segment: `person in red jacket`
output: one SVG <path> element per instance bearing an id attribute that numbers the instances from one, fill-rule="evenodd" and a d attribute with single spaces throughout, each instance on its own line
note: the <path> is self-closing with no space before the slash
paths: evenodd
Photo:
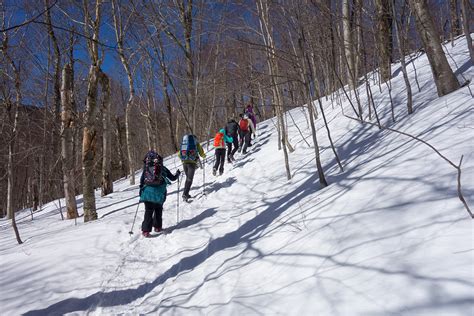
<path id="1" fill-rule="evenodd" d="M 217 173 L 217 170 L 219 170 L 219 175 L 222 175 L 224 171 L 224 167 L 226 152 L 226 143 L 231 143 L 233 142 L 233 138 L 227 135 L 225 129 L 220 129 L 216 135 L 215 136 L 214 141 L 215 155 L 216 161 L 213 168 L 213 173 L 214 177 Z"/>

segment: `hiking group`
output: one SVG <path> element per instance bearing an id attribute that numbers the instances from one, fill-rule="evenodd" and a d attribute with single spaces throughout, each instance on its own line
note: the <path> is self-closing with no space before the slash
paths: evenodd
<path id="1" fill-rule="evenodd" d="M 149 237 L 153 227 L 155 232 L 163 232 L 162 219 L 163 205 L 166 199 L 167 193 L 166 187 L 173 181 L 178 180 L 181 173 L 179 168 L 174 175 L 163 164 L 163 158 L 153 150 L 149 150 L 145 156 L 143 161 L 144 165 L 140 181 L 139 189 L 140 202 L 145 203 L 145 213 L 141 228 L 143 236 Z M 233 163 L 235 160 L 234 154 L 238 151 L 243 154 L 247 154 L 247 150 L 251 145 L 252 135 L 256 136 L 256 119 L 253 110 L 253 106 L 249 104 L 245 109 L 244 113 L 240 114 L 240 119 L 238 123 L 233 118 L 228 121 L 224 128 L 219 129 L 214 138 L 215 160 L 213 167 L 213 176 L 223 175 L 226 156 L 228 163 Z M 205 159 L 206 155 L 196 136 L 191 134 L 187 134 L 183 136 L 178 155 L 181 161 L 186 178 L 182 196 L 184 201 L 189 202 L 191 197 L 189 193 L 192 185 L 195 173 L 197 168 L 204 168 L 200 158 Z"/>

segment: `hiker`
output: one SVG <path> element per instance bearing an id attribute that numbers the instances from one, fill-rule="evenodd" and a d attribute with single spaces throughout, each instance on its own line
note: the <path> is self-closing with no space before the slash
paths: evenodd
<path id="1" fill-rule="evenodd" d="M 237 151 L 239 147 L 239 143 L 238 136 L 240 133 L 240 128 L 238 123 L 232 118 L 228 122 L 225 128 L 225 131 L 228 136 L 232 137 L 233 141 L 234 142 L 231 142 L 227 143 L 227 161 L 230 163 L 234 161 L 235 161 L 234 155 Z"/>
<path id="2" fill-rule="evenodd" d="M 245 109 L 244 112 L 244 113 L 248 115 L 248 116 L 251 120 L 254 126 L 254 131 L 256 128 L 256 118 L 255 114 L 253 110 L 253 106 L 252 104 L 248 104 Z"/>
<path id="3" fill-rule="evenodd" d="M 255 136 L 255 129 L 253 123 L 247 114 L 243 114 L 243 115 L 239 122 L 240 132 L 241 130 L 240 137 L 239 152 L 246 154 L 247 147 L 251 146 L 250 140 L 251 142 L 251 135 L 254 134 Z"/>
<path id="4" fill-rule="evenodd" d="M 142 174 L 140 180 L 140 191 L 139 189 L 140 202 L 144 202 L 145 206 L 145 212 L 144 219 L 142 223 L 142 233 L 144 237 L 149 237 L 153 225 L 155 232 L 162 232 L 162 217 L 163 205 L 166 199 L 167 193 L 166 187 L 171 181 L 175 181 L 180 175 L 181 171 L 178 169 L 174 175 L 163 164 L 163 158 L 151 149 L 146 155 L 144 159 L 144 165 Z"/>
<path id="5" fill-rule="evenodd" d="M 195 135 L 188 134 L 183 136 L 181 146 L 178 155 L 182 162 L 184 171 L 186 176 L 186 179 L 183 194 L 182 196 L 183 200 L 187 202 L 190 197 L 189 193 L 197 166 L 201 164 L 199 157 L 200 155 L 203 159 L 207 157 L 206 156 L 202 147 L 198 141 Z"/>
<path id="6" fill-rule="evenodd" d="M 215 177 L 218 169 L 219 171 L 219 175 L 222 175 L 224 170 L 225 157 L 226 153 L 226 143 L 228 144 L 233 142 L 233 138 L 227 135 L 225 129 L 220 129 L 216 134 L 214 140 L 215 154 L 215 158 L 216 160 L 213 169 L 213 174 Z"/>

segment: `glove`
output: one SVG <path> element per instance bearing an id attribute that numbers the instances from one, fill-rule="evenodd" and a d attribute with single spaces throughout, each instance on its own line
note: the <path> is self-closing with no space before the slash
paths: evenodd
<path id="1" fill-rule="evenodd" d="M 177 177 L 181 174 L 181 171 L 178 169 L 175 174 L 176 178 Z"/>
<path id="2" fill-rule="evenodd" d="M 141 193 L 142 195 L 144 189 L 143 185 L 140 185 L 139 190 L 139 196 L 141 196 Z"/>

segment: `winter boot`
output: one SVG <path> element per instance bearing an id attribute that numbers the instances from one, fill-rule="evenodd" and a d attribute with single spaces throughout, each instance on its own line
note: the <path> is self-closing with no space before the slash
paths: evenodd
<path id="1" fill-rule="evenodd" d="M 145 238 L 150 237 L 150 233 L 145 231 L 143 231 L 142 234 Z"/>
<path id="2" fill-rule="evenodd" d="M 217 171 L 214 167 L 213 169 L 213 175 L 216 176 L 217 172 Z"/>

